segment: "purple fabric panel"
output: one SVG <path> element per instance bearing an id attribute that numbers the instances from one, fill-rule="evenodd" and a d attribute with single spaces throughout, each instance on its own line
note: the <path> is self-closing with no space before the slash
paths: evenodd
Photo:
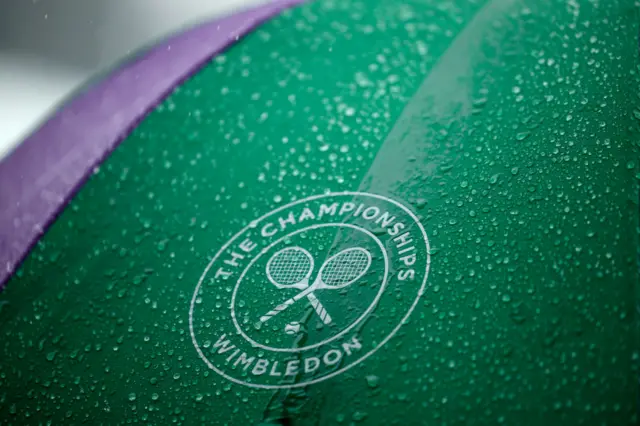
<path id="1" fill-rule="evenodd" d="M 275 0 L 266 5 L 203 25 L 174 37 L 154 48 L 137 60 L 117 70 L 105 80 L 75 98 L 30 136 L 0 163 L 0 289 L 40 236 L 95 168 L 151 109 L 155 107 L 177 84 L 199 69 L 209 59 L 260 23 L 281 11 L 305 0 Z"/>

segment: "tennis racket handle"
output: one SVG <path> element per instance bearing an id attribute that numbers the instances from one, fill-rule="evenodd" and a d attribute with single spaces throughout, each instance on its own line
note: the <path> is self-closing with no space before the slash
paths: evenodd
<path id="1" fill-rule="evenodd" d="M 260 322 L 264 323 L 274 316 L 280 313 L 285 310 L 290 306 L 302 298 L 307 296 L 312 293 L 314 289 L 313 287 L 310 287 L 305 290 L 299 293 L 295 296 L 289 299 L 276 307 L 260 318 Z"/>
<path id="2" fill-rule="evenodd" d="M 260 318 L 260 323 L 264 323 L 274 316 L 278 314 L 286 309 L 296 301 L 292 298 L 277 306 L 272 310 L 267 313 L 261 317 Z"/>
<path id="3" fill-rule="evenodd" d="M 307 296 L 312 306 L 315 310 L 324 324 L 329 324 L 333 321 L 331 317 L 319 300 L 315 297 L 314 293 L 309 293 Z"/>
<path id="4" fill-rule="evenodd" d="M 304 291 L 302 291 L 290 299 L 282 303 L 277 306 L 272 310 L 260 317 L 260 322 L 264 324 L 266 322 L 272 317 L 277 315 L 304 297 L 308 296 L 313 291 L 313 287 L 309 287 Z"/>

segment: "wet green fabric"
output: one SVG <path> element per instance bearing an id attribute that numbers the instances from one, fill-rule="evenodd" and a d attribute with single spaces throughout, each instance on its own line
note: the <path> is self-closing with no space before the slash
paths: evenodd
<path id="1" fill-rule="evenodd" d="M 253 32 L 180 86 L 133 131 L 75 196 L 0 295 L 0 419 L 8 424 L 81 423 L 356 425 L 636 424 L 637 420 L 638 161 L 638 13 L 633 1 L 473 1 L 319 0 L 288 11 Z M 373 257 L 365 275 L 342 290 L 320 289 L 313 292 L 332 318 L 329 325 L 306 296 L 262 323 L 259 316 L 303 291 L 278 288 L 256 273 L 237 286 L 235 274 L 228 281 L 204 270 L 222 248 L 220 261 L 232 259 L 223 246 L 246 227 L 249 240 L 257 242 L 267 222 L 279 227 L 278 215 L 253 222 L 276 209 L 286 213 L 293 202 L 297 229 L 273 248 L 304 247 L 315 261 L 314 274 L 344 247 L 363 247 Z M 287 374 L 283 364 L 275 368 L 269 349 L 253 348 L 230 325 L 229 299 L 233 293 L 239 327 L 254 340 L 278 348 L 298 348 L 324 341 L 354 323 L 338 361 L 309 374 Z M 400 243 L 382 221 L 366 228 L 364 208 L 373 206 L 404 222 L 415 243 L 415 279 L 401 280 Z M 332 216 L 332 223 L 351 223 L 370 230 L 370 234 L 342 226 L 303 229 L 300 215 L 309 208 L 309 224 L 327 223 L 319 214 L 326 192 L 374 193 L 326 196 L 327 204 L 354 202 L 354 210 Z M 235 364 L 242 354 L 271 361 L 267 371 Z M 379 345 L 373 355 L 332 377 L 323 379 Z M 323 362 L 329 348 L 322 345 L 305 352 Z M 255 271 L 267 269 L 267 255 L 255 259 Z M 414 215 L 429 238 L 424 242 Z M 218 374 L 205 359 L 234 379 Z M 390 268 L 381 266 L 387 252 Z M 385 342 L 394 326 L 401 327 Z"/>

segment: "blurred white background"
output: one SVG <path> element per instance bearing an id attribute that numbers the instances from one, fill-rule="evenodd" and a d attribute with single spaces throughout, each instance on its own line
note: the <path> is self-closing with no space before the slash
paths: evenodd
<path id="1" fill-rule="evenodd" d="M 205 20 L 269 2 L 268 0 L 30 0 L 1 0 L 0 11 L 0 160 L 56 108 L 71 93 L 95 74 L 112 66 L 131 52 L 157 41 L 175 32 Z"/>

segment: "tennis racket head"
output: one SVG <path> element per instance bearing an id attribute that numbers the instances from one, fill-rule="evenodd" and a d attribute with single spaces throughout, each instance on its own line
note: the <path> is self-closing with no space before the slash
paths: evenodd
<path id="1" fill-rule="evenodd" d="M 272 284 L 278 288 L 292 288 L 299 287 L 303 282 L 305 288 L 313 270 L 314 264 L 312 255 L 302 247 L 295 246 L 285 248 L 275 253 L 268 261 L 266 267 L 266 273 L 267 277 Z"/>
<path id="2" fill-rule="evenodd" d="M 371 265 L 372 257 L 369 251 L 361 247 L 353 247 L 341 251 L 328 259 L 322 266 L 318 276 L 321 283 L 327 288 L 336 289 L 345 287 L 360 279 L 367 271 Z"/>

